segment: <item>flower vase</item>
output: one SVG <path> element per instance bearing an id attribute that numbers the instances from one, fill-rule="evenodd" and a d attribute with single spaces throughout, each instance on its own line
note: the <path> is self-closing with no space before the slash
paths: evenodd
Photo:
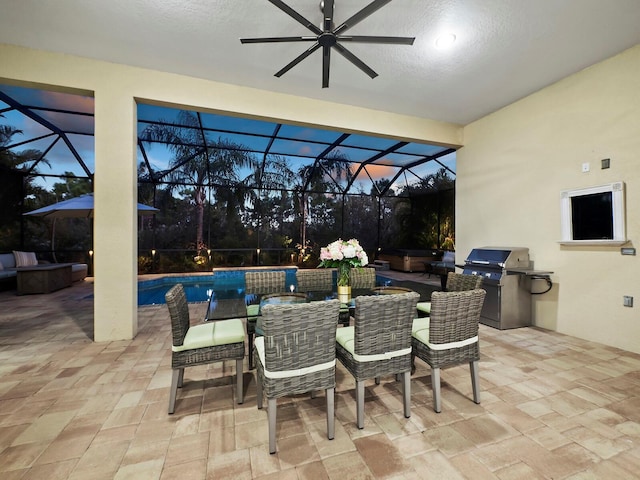
<path id="1" fill-rule="evenodd" d="M 338 271 L 337 288 L 338 294 L 338 298 L 341 303 L 349 303 L 351 299 L 350 272 L 351 267 L 349 263 L 344 262 L 339 264 Z"/>
<path id="2" fill-rule="evenodd" d="M 351 298 L 351 286 L 338 286 L 337 288 L 338 298 L 341 304 L 347 304 L 350 302 Z"/>

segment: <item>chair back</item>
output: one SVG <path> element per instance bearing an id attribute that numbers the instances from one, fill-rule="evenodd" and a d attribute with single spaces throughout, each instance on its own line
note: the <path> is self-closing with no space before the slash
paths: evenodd
<path id="1" fill-rule="evenodd" d="M 297 287 L 298 291 L 302 292 L 315 291 L 331 291 L 333 283 L 333 272 L 329 269 L 321 268 L 323 269 L 300 269 L 296 271 Z"/>
<path id="2" fill-rule="evenodd" d="M 336 300 L 314 302 L 298 304 L 275 304 L 265 305 L 262 309 L 262 325 L 264 336 L 265 360 L 265 369 L 271 372 L 287 371 L 324 364 L 335 360 L 335 350 L 336 332 L 340 308 L 340 300 Z"/>
<path id="3" fill-rule="evenodd" d="M 182 284 L 175 284 L 165 295 L 165 300 L 170 314 L 172 329 L 172 342 L 174 346 L 179 346 L 183 345 L 185 336 L 190 326 L 190 321 L 187 298 Z"/>
<path id="4" fill-rule="evenodd" d="M 357 289 L 374 288 L 376 283 L 376 278 L 375 269 L 370 267 L 365 267 L 363 268 L 352 268 L 350 272 L 350 282 L 352 288 Z"/>
<path id="5" fill-rule="evenodd" d="M 279 293 L 286 291 L 286 273 L 283 271 L 261 271 L 257 272 L 245 272 L 245 287 L 246 293 L 258 294 Z"/>
<path id="6" fill-rule="evenodd" d="M 382 354 L 409 348 L 411 344 L 411 329 L 416 310 L 416 305 L 420 297 L 415 291 L 401 294 L 383 295 L 359 296 L 355 298 L 354 333 L 354 352 L 359 355 L 369 355 Z"/>
<path id="7" fill-rule="evenodd" d="M 478 336 L 479 320 L 486 293 L 482 288 L 459 292 L 433 292 L 431 299 L 431 307 L 429 327 L 429 343 L 434 344 L 443 344 L 461 341 Z"/>
<path id="8" fill-rule="evenodd" d="M 448 272 L 446 287 L 448 292 L 473 290 L 480 288 L 484 279 L 478 275 L 460 274 L 462 273 Z"/>

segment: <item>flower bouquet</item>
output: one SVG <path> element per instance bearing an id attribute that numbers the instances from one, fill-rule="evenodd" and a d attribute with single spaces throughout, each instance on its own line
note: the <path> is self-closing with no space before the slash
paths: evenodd
<path id="1" fill-rule="evenodd" d="M 337 287 L 350 286 L 350 269 L 354 267 L 362 267 L 368 265 L 368 256 L 357 240 L 353 239 L 346 241 L 339 239 L 320 249 L 320 267 L 331 268 L 338 268 Z"/>

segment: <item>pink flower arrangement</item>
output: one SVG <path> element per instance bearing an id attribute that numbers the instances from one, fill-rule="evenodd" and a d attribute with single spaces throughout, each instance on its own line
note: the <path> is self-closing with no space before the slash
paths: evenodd
<path id="1" fill-rule="evenodd" d="M 362 267 L 368 265 L 368 256 L 357 240 L 353 239 L 346 241 L 339 239 L 320 249 L 320 267 L 331 268 L 339 268 L 339 273 L 337 282 L 338 286 L 349 286 L 349 269 L 355 267 Z"/>

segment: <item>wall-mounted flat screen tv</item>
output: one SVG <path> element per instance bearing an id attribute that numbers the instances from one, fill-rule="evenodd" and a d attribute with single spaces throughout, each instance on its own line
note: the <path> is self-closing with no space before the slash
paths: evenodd
<path id="1" fill-rule="evenodd" d="M 621 244 L 626 243 L 625 222 L 625 199 L 623 182 L 614 182 L 614 183 L 579 189 L 561 191 L 561 207 L 562 235 L 561 244 Z"/>

